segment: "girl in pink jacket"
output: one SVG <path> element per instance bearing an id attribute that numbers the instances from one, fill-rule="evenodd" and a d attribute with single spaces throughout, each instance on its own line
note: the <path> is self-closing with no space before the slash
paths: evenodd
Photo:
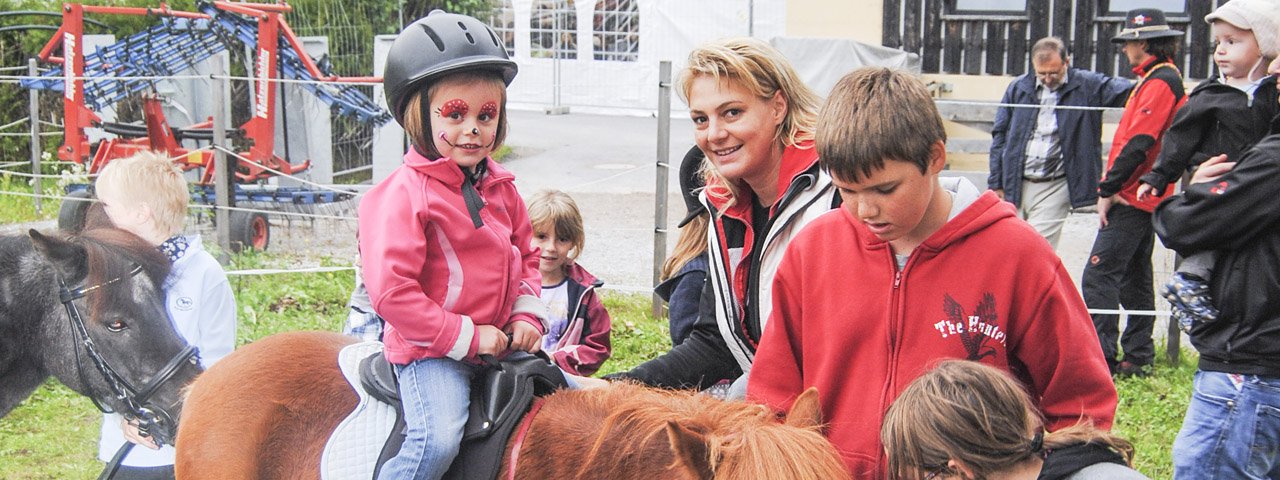
<path id="1" fill-rule="evenodd" d="M 518 69 L 488 26 L 472 17 L 436 11 L 406 27 L 391 46 L 384 75 L 387 104 L 413 143 L 401 167 L 367 193 L 360 205 L 359 240 L 365 283 L 374 311 L 386 321 L 384 354 L 397 369 L 408 434 L 397 456 L 383 465 L 379 479 L 441 479 L 457 454 L 468 414 L 470 382 L 478 370 L 477 355 L 539 350 L 544 329 L 537 252 L 530 247 L 531 229 L 525 207 L 513 183 L 513 176 L 488 157 L 506 136 L 505 90 Z"/>
<path id="2" fill-rule="evenodd" d="M 532 246 L 539 250 L 539 270 L 541 274 L 541 299 L 547 307 L 547 328 L 542 347 L 559 368 L 568 374 L 586 376 L 594 374 L 611 355 L 611 319 L 596 290 L 604 284 L 575 261 L 585 245 L 585 231 L 583 219 L 575 201 L 566 193 L 556 190 L 543 190 L 533 195 L 528 204 L 530 221 L 533 229 Z"/>

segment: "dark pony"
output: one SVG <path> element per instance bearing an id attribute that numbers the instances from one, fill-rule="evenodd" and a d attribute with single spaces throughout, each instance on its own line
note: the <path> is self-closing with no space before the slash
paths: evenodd
<path id="1" fill-rule="evenodd" d="M 595 390 L 565 390 L 549 395 L 532 421 L 515 466 L 517 479 L 814 479 L 842 479 L 850 477 L 835 450 L 820 432 L 821 417 L 816 391 L 804 392 L 784 419 L 763 406 L 740 402 L 726 402 L 690 392 L 657 390 L 623 382 Z M 274 478 L 317 479 L 323 446 L 330 433 L 358 402 L 356 396 L 339 371 L 336 360 L 339 350 L 355 340 L 335 333 L 295 332 L 273 335 L 238 350 L 209 369 L 191 388 L 178 434 L 176 472 L 182 480 Z M 500 478 L 508 478 L 511 458 L 509 444 Z"/>
<path id="2" fill-rule="evenodd" d="M 195 361 L 175 360 L 188 347 L 171 324 L 165 309 L 163 287 L 170 265 L 166 257 L 153 246 L 133 234 L 113 228 L 95 228 L 70 237 L 64 234 L 46 235 L 31 229 L 28 236 L 0 236 L 0 417 L 8 413 L 51 375 L 73 390 L 94 400 L 104 410 L 135 412 L 142 406 L 176 417 L 181 407 L 181 389 L 201 371 Z M 152 394 L 137 396 L 131 389 L 145 390 L 158 377 L 168 378 L 157 383 Z M 173 424 L 167 432 L 155 432 L 171 441 Z M 77 325 L 76 316 L 83 320 L 83 331 Z M 103 373 L 103 365 L 114 377 Z"/>

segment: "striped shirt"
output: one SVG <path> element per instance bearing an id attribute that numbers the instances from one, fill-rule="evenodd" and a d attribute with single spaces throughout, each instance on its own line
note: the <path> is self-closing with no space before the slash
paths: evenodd
<path id="1" fill-rule="evenodd" d="M 1025 153 L 1024 178 L 1035 180 L 1054 179 L 1065 175 L 1062 160 L 1062 150 L 1055 108 L 1059 101 L 1059 93 L 1067 81 L 1065 77 L 1056 89 L 1049 89 L 1037 78 L 1036 87 L 1040 107 L 1036 121 L 1036 125 L 1027 144 Z"/>

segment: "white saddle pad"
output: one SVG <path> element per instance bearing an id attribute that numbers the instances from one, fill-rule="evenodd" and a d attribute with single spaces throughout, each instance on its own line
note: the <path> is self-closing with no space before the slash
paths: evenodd
<path id="1" fill-rule="evenodd" d="M 321 479 L 326 480 L 367 480 L 372 479 L 377 460 L 395 422 L 396 412 L 394 407 L 371 397 L 360 384 L 358 367 L 361 360 L 383 350 L 383 344 L 374 340 L 345 347 L 338 356 L 339 365 L 344 376 L 360 399 L 353 412 L 339 424 L 325 446 L 321 461 Z"/>

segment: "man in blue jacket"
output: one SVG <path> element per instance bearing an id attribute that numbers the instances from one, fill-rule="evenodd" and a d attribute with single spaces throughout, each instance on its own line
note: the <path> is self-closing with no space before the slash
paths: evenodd
<path id="1" fill-rule="evenodd" d="M 1054 107 L 1123 107 L 1133 83 L 1127 80 L 1071 67 L 1064 42 L 1056 37 L 1047 37 L 1035 42 L 1031 52 L 1034 72 L 1020 76 L 1010 84 L 1001 102 L 1005 105 L 1031 105 L 1039 108 L 1002 106 L 998 108 L 992 133 L 988 186 L 1004 199 L 1018 207 L 1019 215 L 1030 223 L 1056 249 L 1069 209 L 1093 205 L 1097 199 L 1097 187 L 1101 172 L 1101 136 L 1102 112 L 1097 110 L 1059 109 Z"/>

